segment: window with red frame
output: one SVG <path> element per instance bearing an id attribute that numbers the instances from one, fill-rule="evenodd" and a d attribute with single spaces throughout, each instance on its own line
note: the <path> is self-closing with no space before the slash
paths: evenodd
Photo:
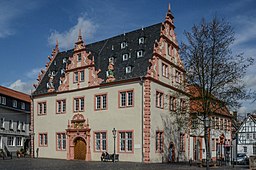
<path id="1" fill-rule="evenodd" d="M 56 134 L 57 142 L 56 140 L 57 144 L 57 150 L 61 150 L 59 151 L 63 150 L 66 150 L 66 134 L 64 133 L 58 133 Z"/>
<path id="2" fill-rule="evenodd" d="M 164 134 L 163 131 L 156 131 L 156 152 L 162 153 L 163 151 L 164 138 Z"/>
<path id="3" fill-rule="evenodd" d="M 74 112 L 83 111 L 84 111 L 84 97 L 79 97 L 81 98 L 74 98 Z"/>
<path id="4" fill-rule="evenodd" d="M 165 107 L 164 106 L 164 94 L 162 92 L 156 91 L 156 107 L 161 108 Z"/>
<path id="5" fill-rule="evenodd" d="M 133 150 L 133 133 L 129 131 L 125 132 L 119 132 L 119 141 L 120 145 L 119 148 L 119 152 L 132 152 Z"/>
<path id="6" fill-rule="evenodd" d="M 66 100 L 64 99 L 62 100 L 57 100 L 57 113 L 65 113 L 66 111 Z"/>
<path id="7" fill-rule="evenodd" d="M 176 109 L 176 98 L 172 96 L 169 96 L 169 110 L 171 111 L 175 111 Z"/>
<path id="8" fill-rule="evenodd" d="M 95 151 L 106 151 L 106 132 L 96 132 L 95 135 Z"/>
<path id="9" fill-rule="evenodd" d="M 46 106 L 46 102 L 39 102 L 38 105 L 38 115 L 45 115 L 46 113 L 46 108 L 47 108 Z"/>
<path id="10" fill-rule="evenodd" d="M 95 109 L 98 110 L 106 110 L 107 108 L 107 94 L 103 94 L 99 95 L 96 95 L 95 98 Z"/>
<path id="11" fill-rule="evenodd" d="M 39 146 L 47 146 L 48 142 L 48 138 L 46 133 L 39 133 Z"/>
<path id="12" fill-rule="evenodd" d="M 130 91 L 123 91 L 119 93 L 120 107 L 129 107 L 133 106 L 134 101 L 133 100 L 133 92 L 132 90 Z"/>
<path id="13" fill-rule="evenodd" d="M 167 64 L 162 63 L 162 76 L 168 78 L 169 74 L 169 68 Z"/>

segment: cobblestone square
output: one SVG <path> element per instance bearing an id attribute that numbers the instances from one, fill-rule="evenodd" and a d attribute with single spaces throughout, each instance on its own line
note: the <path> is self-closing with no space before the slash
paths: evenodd
<path id="1" fill-rule="evenodd" d="M 200 168 L 196 166 L 190 166 L 186 163 L 177 163 L 169 164 L 165 163 L 161 164 L 158 163 L 154 164 L 135 163 L 127 162 L 118 162 L 114 163 L 110 162 L 88 162 L 76 160 L 71 160 L 49 159 L 45 159 L 41 158 L 37 159 L 27 158 L 13 158 L 15 159 L 4 160 L 0 160 L 0 169 L 3 170 L 81 170 L 86 170 L 84 169 L 93 170 L 171 170 L 169 169 L 176 170 L 174 169 L 182 170 L 189 169 L 198 170 L 202 170 L 206 168 Z M 238 170 L 249 169 L 249 166 L 236 165 L 234 169 L 232 166 L 213 167 L 210 169 L 219 170 L 231 170 L 233 169 Z"/>

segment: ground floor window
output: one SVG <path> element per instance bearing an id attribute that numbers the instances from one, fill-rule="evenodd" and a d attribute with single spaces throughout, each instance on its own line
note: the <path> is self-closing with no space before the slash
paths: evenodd
<path id="1" fill-rule="evenodd" d="M 2 147 L 2 136 L 0 136 L 0 150 Z"/>
<path id="2" fill-rule="evenodd" d="M 162 153 L 163 151 L 163 147 L 164 137 L 163 133 L 164 135 L 163 131 L 156 131 L 156 152 L 158 152 Z"/>
<path id="3" fill-rule="evenodd" d="M 57 150 L 66 150 L 66 134 L 64 133 L 57 133 Z"/>
<path id="4" fill-rule="evenodd" d="M 245 154 L 247 151 L 247 146 L 245 146 L 243 147 Z"/>
<path id="5" fill-rule="evenodd" d="M 256 155 L 256 144 L 253 144 L 253 155 Z M 0 146 L 1 146 L 1 145 L 0 144 Z"/>
<path id="6" fill-rule="evenodd" d="M 16 146 L 22 146 L 22 137 L 16 137 Z"/>
<path id="7" fill-rule="evenodd" d="M 119 152 L 132 152 L 133 150 L 133 132 L 129 131 L 122 131 L 118 133 L 119 137 L 118 135 L 119 143 Z"/>
<path id="8" fill-rule="evenodd" d="M 48 140 L 47 133 L 39 133 L 39 146 L 47 146 L 48 144 Z"/>
<path id="9" fill-rule="evenodd" d="M 95 137 L 95 141 L 94 146 L 95 151 L 106 151 L 106 132 L 95 132 L 94 139 Z"/>
<path id="10" fill-rule="evenodd" d="M 14 146 L 14 137 L 12 136 L 8 136 L 7 139 L 7 145 L 10 146 Z"/>

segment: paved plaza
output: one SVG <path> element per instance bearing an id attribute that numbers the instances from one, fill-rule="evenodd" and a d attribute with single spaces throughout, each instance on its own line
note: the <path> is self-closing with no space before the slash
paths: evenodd
<path id="1" fill-rule="evenodd" d="M 24 158 L 13 158 L 15 159 L 4 160 L 0 160 L 0 169 L 3 170 L 81 170 L 79 169 L 84 170 L 86 169 L 91 170 L 168 170 L 172 169 L 173 170 L 177 169 L 180 170 L 184 169 L 202 170 L 206 168 L 200 168 L 196 166 L 189 166 L 188 164 L 184 163 L 185 164 L 179 163 L 169 164 L 165 163 L 161 164 L 145 164 L 141 163 L 119 162 L 114 163 L 110 162 L 88 162 L 76 160 L 71 160 L 47 159 L 38 158 L 40 159 Z M 230 166 L 214 167 L 210 169 L 218 170 L 233 169 L 239 170 L 238 169 L 244 170 L 249 168 L 247 167 L 249 166 L 244 166 L 240 165 L 234 168 Z"/>

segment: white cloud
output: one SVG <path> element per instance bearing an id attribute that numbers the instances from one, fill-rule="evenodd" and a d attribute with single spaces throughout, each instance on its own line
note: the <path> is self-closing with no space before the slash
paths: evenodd
<path id="1" fill-rule="evenodd" d="M 48 38 L 48 43 L 51 45 L 55 45 L 56 43 L 56 39 L 58 39 L 59 45 L 60 48 L 67 49 L 73 48 L 78 36 L 79 29 L 81 29 L 82 37 L 83 35 L 83 39 L 85 42 L 87 38 L 88 39 L 92 38 L 94 33 L 95 33 L 97 26 L 91 21 L 83 17 L 79 17 L 76 25 L 72 27 L 67 31 L 61 33 L 55 30 L 55 31 L 51 33 L 51 34 Z"/>
<path id="2" fill-rule="evenodd" d="M 30 82 L 24 82 L 19 79 L 14 82 L 15 83 L 10 84 L 10 86 L 8 88 L 22 92 L 27 94 L 31 94 L 31 90 L 33 90 L 32 83 Z"/>
<path id="3" fill-rule="evenodd" d="M 254 17 L 242 16 L 238 16 L 236 17 L 235 18 L 235 22 L 237 26 L 237 31 L 235 37 L 236 38 L 234 42 L 233 46 L 236 46 L 256 39 L 256 24 L 254 20 Z"/>

